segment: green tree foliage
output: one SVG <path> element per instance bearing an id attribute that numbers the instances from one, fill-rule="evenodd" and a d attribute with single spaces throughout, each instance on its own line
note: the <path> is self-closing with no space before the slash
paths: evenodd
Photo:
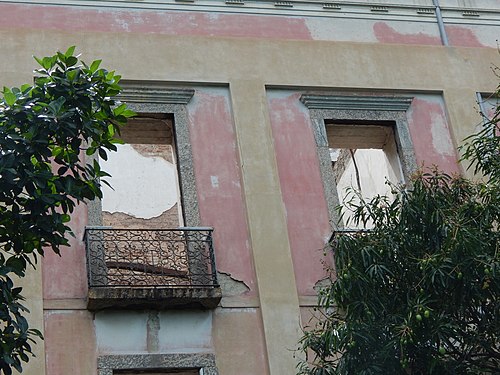
<path id="1" fill-rule="evenodd" d="M 68 240 L 70 215 L 78 203 L 101 196 L 100 179 L 109 175 L 101 170 L 97 161 L 86 163 L 84 156 L 96 153 L 106 161 L 106 151 L 116 150 L 114 135 L 133 113 L 124 104 L 120 104 L 113 99 L 120 91 L 119 83 L 120 76 L 99 67 L 101 61 L 95 61 L 89 66 L 79 61 L 72 46 L 66 52 L 36 60 L 41 67 L 36 70 L 34 84 L 11 89 L 3 88 L 3 98 L 0 102 L 0 312 L 0 372 L 11 374 L 13 369 L 22 372 L 22 362 L 27 362 L 32 354 L 33 339 L 41 336 L 39 331 L 28 326 L 21 288 L 14 286 L 15 277 L 24 277 L 28 265 L 35 266 L 38 255 L 43 255 L 45 249 L 50 249 L 58 254 L 61 246 L 68 246 Z"/>
<path id="2" fill-rule="evenodd" d="M 340 374 L 345 375 L 384 374 L 498 374 L 500 370 L 500 231 L 500 106 L 493 117 L 483 129 L 466 140 L 462 150 L 478 176 L 476 181 L 450 176 L 435 170 L 415 176 L 411 189 L 394 187 L 395 199 L 380 196 L 354 205 L 354 219 L 357 223 L 374 222 L 373 230 L 337 232 L 330 245 L 334 255 L 334 269 L 331 284 L 320 292 L 317 322 L 305 332 L 299 347 L 309 357 L 298 365 L 298 373 L 312 375 Z"/>

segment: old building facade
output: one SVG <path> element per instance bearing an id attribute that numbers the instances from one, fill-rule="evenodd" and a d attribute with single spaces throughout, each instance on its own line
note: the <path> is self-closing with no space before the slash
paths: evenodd
<path id="1" fill-rule="evenodd" d="M 295 374 L 294 350 L 316 300 L 316 288 L 325 276 L 323 249 L 336 222 L 335 206 L 343 200 L 344 188 L 356 184 L 371 192 L 383 189 L 385 178 L 403 183 L 419 165 L 436 165 L 451 173 L 467 173 L 457 159 L 456 146 L 481 123 L 480 110 L 487 111 L 497 82 L 490 67 L 499 61 L 500 9 L 499 0 L 281 1 L 255 0 L 90 0 L 0 1 L 0 84 L 13 87 L 33 80 L 34 56 L 46 56 L 75 44 L 84 61 L 103 59 L 103 65 L 123 75 L 123 100 L 140 114 L 121 135 L 125 143 L 105 164 L 115 190 L 106 190 L 102 201 L 79 206 L 70 224 L 76 235 L 61 257 L 47 253 L 40 268 L 23 281 L 33 326 L 41 329 L 46 339 L 35 346 L 37 355 L 26 367 L 25 374 L 64 375 L 158 374 L 285 375 Z M 353 159 L 357 159 L 361 180 L 355 178 Z"/>

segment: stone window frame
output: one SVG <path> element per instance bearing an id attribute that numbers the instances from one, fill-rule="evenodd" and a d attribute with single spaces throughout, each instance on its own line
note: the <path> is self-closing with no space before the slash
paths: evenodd
<path id="1" fill-rule="evenodd" d="M 328 121 L 342 120 L 361 121 L 366 125 L 366 121 L 394 123 L 394 138 L 398 152 L 404 179 L 407 184 L 412 174 L 418 169 L 408 125 L 407 112 L 411 105 L 413 97 L 407 96 L 383 95 L 360 93 L 305 93 L 301 95 L 300 100 L 309 110 L 314 136 L 316 143 L 321 175 L 328 208 L 330 222 L 336 227 L 339 219 L 336 207 L 340 204 L 336 188 L 331 188 L 336 186 L 334 174 L 331 164 L 331 160 L 326 129 Z"/>
<path id="2" fill-rule="evenodd" d="M 200 227 L 200 217 L 198 203 L 192 151 L 189 135 L 187 105 L 194 95 L 195 89 L 169 87 L 161 83 L 134 81 L 121 81 L 122 92 L 117 99 L 127 104 L 130 109 L 138 113 L 151 114 L 166 114 L 173 115 L 173 137 L 175 144 L 176 155 L 178 170 L 179 186 L 185 227 Z M 102 204 L 98 198 L 88 203 L 88 226 L 102 226 Z"/>
<path id="3" fill-rule="evenodd" d="M 154 371 L 175 370 L 189 370 L 195 369 L 199 371 L 200 375 L 219 375 L 215 360 L 215 355 L 211 353 L 182 353 L 180 354 L 133 354 L 111 355 L 103 355 L 98 357 L 97 362 L 97 375 L 116 375 L 115 370 L 143 371 L 146 370 Z"/>
<path id="4" fill-rule="evenodd" d="M 208 227 L 202 227 L 201 222 L 199 208 L 192 150 L 189 131 L 189 122 L 187 106 L 195 94 L 195 90 L 191 88 L 180 88 L 169 86 L 162 82 L 139 81 L 128 80 L 119 82 L 123 90 L 118 98 L 121 102 L 126 103 L 130 109 L 138 113 L 147 114 L 165 114 L 173 116 L 173 139 L 175 146 L 179 185 L 184 223 L 180 229 L 213 229 Z M 103 227 L 102 204 L 101 199 L 95 199 L 87 203 L 88 213 L 87 228 L 101 229 L 107 227 Z M 197 256 L 189 256 L 191 249 L 188 245 L 188 254 L 189 268 L 200 274 L 205 274 L 208 264 Z M 220 302 L 220 288 L 207 288 L 209 295 L 206 300 Z M 88 159 L 99 157 L 94 155 Z"/>

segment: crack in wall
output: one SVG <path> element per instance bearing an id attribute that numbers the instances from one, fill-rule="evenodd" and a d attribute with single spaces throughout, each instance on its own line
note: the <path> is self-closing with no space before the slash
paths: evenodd
<path id="1" fill-rule="evenodd" d="M 232 277 L 230 273 L 218 271 L 217 275 L 218 279 L 222 291 L 222 295 L 226 297 L 229 296 L 235 296 L 243 294 L 250 291 L 250 289 L 245 282 L 235 279 L 237 278 Z"/>

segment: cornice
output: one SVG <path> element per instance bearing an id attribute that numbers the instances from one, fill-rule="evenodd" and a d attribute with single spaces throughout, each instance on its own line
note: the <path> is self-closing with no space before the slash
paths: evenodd
<path id="1" fill-rule="evenodd" d="M 409 4 L 404 0 L 394 0 L 390 3 L 370 1 L 299 0 L 157 0 L 62 0 L 45 0 L 42 5 L 60 5 L 99 8 L 158 10 L 193 11 L 228 13 L 259 14 L 340 18 L 376 19 L 387 20 L 408 20 L 420 22 L 435 22 L 435 8 L 430 0 L 425 5 Z M 448 6 L 440 6 L 445 22 L 497 26 L 500 22 L 500 3 L 496 5 L 492 3 L 491 8 Z M 39 0 L 0 0 L 0 3 L 41 5 Z"/>
<path id="2" fill-rule="evenodd" d="M 310 109 L 347 110 L 361 110 L 384 111 L 405 111 L 411 106 L 412 97 L 394 96 L 381 96 L 331 95 L 303 94 L 300 98 L 300 100 L 304 105 Z"/>
<path id="3" fill-rule="evenodd" d="M 183 89 L 167 87 L 160 84 L 136 82 L 127 82 L 122 81 L 120 84 L 122 91 L 118 97 L 122 101 L 130 103 L 181 104 L 188 104 L 195 92 L 193 89 Z"/>

